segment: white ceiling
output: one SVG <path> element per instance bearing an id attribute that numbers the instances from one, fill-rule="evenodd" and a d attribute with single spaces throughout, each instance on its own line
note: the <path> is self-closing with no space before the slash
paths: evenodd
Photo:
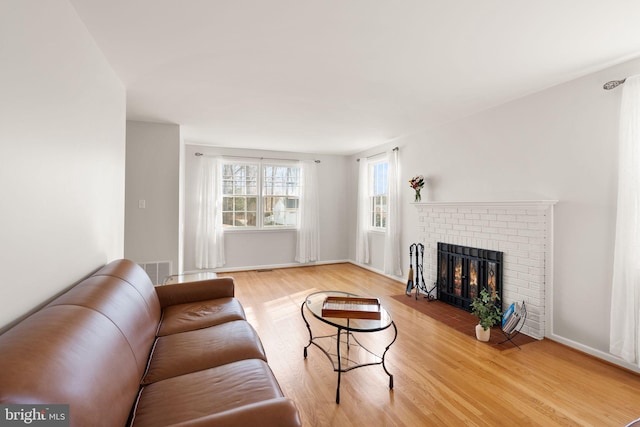
<path id="1" fill-rule="evenodd" d="M 640 55 L 640 0 L 627 0 L 212 0 L 70 0 L 127 89 L 127 114 L 129 119 L 180 124 L 185 140 L 220 146 L 319 153 L 350 154 L 480 111 L 615 64 Z"/>

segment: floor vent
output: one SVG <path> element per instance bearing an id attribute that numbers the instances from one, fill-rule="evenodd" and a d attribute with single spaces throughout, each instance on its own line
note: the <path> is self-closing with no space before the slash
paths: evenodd
<path id="1" fill-rule="evenodd" d="M 151 280 L 154 285 L 162 285 L 167 277 L 171 275 L 171 261 L 160 261 L 158 262 L 154 262 L 138 263 L 146 272 L 149 276 Z"/>
<path id="2" fill-rule="evenodd" d="M 260 273 L 267 272 L 271 272 L 274 270 L 266 268 L 264 269 L 257 269 L 256 272 Z"/>

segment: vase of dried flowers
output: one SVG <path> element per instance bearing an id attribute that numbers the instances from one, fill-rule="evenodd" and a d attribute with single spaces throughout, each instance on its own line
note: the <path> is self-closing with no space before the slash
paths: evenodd
<path id="1" fill-rule="evenodd" d="M 409 180 L 410 185 L 415 191 L 415 201 L 416 203 L 421 201 L 421 189 L 423 188 L 424 184 L 424 177 L 421 175 L 419 175 L 414 177 Z"/>

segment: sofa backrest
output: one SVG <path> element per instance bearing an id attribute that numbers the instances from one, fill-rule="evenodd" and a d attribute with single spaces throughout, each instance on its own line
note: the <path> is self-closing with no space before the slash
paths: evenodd
<path id="1" fill-rule="evenodd" d="M 71 425 L 77 426 L 124 425 L 135 402 L 160 321 L 161 311 L 157 294 L 148 276 L 140 266 L 128 260 L 118 260 L 109 264 L 0 336 L 0 404 L 69 404 Z"/>
<path id="2" fill-rule="evenodd" d="M 76 305 L 92 309 L 100 313 L 113 322 L 116 327 L 120 330 L 127 341 L 136 360 L 139 379 L 143 376 L 159 323 L 159 316 L 154 316 L 148 309 L 139 293 L 125 281 L 111 276 L 91 276 L 49 304 L 49 306 L 66 305 Z"/>
<path id="3" fill-rule="evenodd" d="M 138 393 L 140 377 L 136 359 L 126 338 L 117 326 L 108 318 L 96 310 L 76 305 L 56 305 L 46 307 L 30 316 L 0 336 L 0 404 L 69 404 L 70 426 L 108 426 L 125 425 Z"/>
<path id="4" fill-rule="evenodd" d="M 97 271 L 93 276 L 112 276 L 123 280 L 131 285 L 142 297 L 152 317 L 157 317 L 159 323 L 161 312 L 161 308 L 155 288 L 146 272 L 138 264 L 126 259 L 120 259 L 111 262 Z"/>

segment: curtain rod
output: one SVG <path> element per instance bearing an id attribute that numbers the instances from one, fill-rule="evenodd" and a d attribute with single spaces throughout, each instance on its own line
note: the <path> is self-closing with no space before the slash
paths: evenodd
<path id="1" fill-rule="evenodd" d="M 381 153 L 374 154 L 367 157 L 365 158 L 368 159 L 387 153 L 385 152 L 379 152 Z M 395 147 L 391 150 L 394 151 L 398 151 L 399 149 L 399 147 Z M 356 161 L 359 162 L 360 160 L 360 158 L 357 158 Z"/>
<path id="2" fill-rule="evenodd" d="M 614 89 L 620 85 L 624 84 L 626 80 L 626 78 L 623 78 L 625 79 L 609 81 L 603 85 L 603 89 L 607 90 L 611 90 Z"/>
<path id="3" fill-rule="evenodd" d="M 221 156 L 223 157 L 244 158 L 249 159 L 270 160 L 294 161 L 301 161 L 298 159 L 293 159 L 275 158 L 263 157 L 241 156 Z M 198 157 L 202 156 L 206 156 L 206 155 L 200 152 L 196 152 L 194 155 Z M 315 163 L 321 163 L 321 161 L 319 160 L 314 160 Z"/>

